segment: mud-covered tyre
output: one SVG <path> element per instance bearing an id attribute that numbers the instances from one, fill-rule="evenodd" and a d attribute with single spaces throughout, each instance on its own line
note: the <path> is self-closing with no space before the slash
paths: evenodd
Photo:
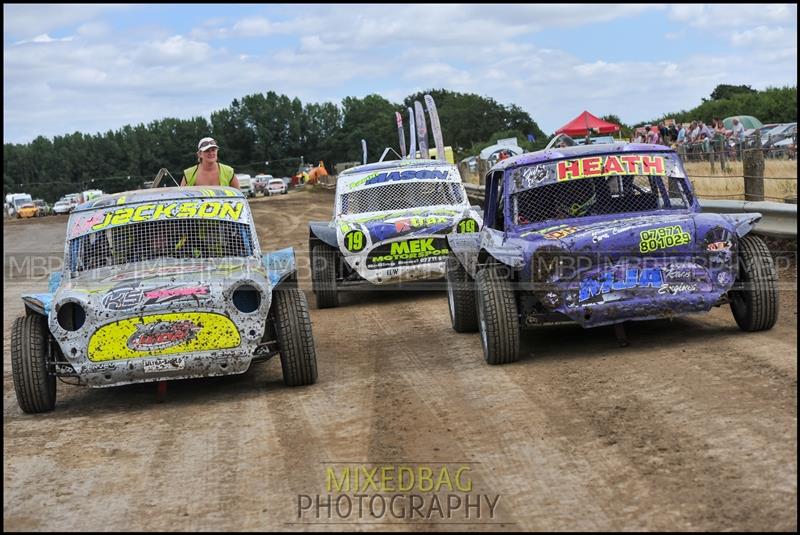
<path id="1" fill-rule="evenodd" d="M 298 288 L 287 288 L 275 291 L 273 305 L 273 319 L 279 347 L 282 372 L 285 384 L 289 386 L 296 386 L 307 385 L 315 383 L 317 378 L 317 364 L 308 306 L 304 293 Z"/>
<path id="2" fill-rule="evenodd" d="M 19 406 L 25 413 L 37 413 L 46 412 L 54 409 L 56 400 L 56 377 L 48 372 L 47 365 L 48 339 L 49 335 L 46 318 L 36 314 L 16 318 L 12 328 L 11 351 L 12 371 L 14 386 Z"/>
<path id="3" fill-rule="evenodd" d="M 738 258 L 739 262 L 739 275 L 733 287 L 729 293 L 731 309 L 735 320 L 741 330 L 749 332 L 767 330 L 773 327 L 777 321 L 779 305 L 777 287 L 777 275 L 771 255 L 766 245 L 762 239 L 754 235 L 747 235 L 739 240 Z"/>
<path id="4" fill-rule="evenodd" d="M 476 274 L 477 297 L 479 328 L 485 360 L 491 365 L 515 362 L 519 359 L 520 333 L 517 306 L 513 289 L 510 282 L 503 277 L 501 269 L 497 266 L 487 266 Z"/>
<path id="5" fill-rule="evenodd" d="M 446 265 L 446 272 L 448 303 L 452 327 L 457 333 L 476 332 L 478 328 L 478 317 L 476 300 L 475 283 L 452 252 L 448 257 Z"/>
<path id="6" fill-rule="evenodd" d="M 311 261 L 312 287 L 316 297 L 317 308 L 332 308 L 338 306 L 338 292 L 336 284 L 336 269 L 337 251 L 328 245 L 323 243 L 315 243 L 311 249 Z"/>

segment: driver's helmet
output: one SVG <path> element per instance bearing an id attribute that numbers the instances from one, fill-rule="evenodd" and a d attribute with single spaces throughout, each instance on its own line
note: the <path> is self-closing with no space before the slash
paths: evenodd
<path id="1" fill-rule="evenodd" d="M 579 180 L 570 181 L 563 184 L 563 189 L 560 193 L 561 197 L 559 207 L 565 217 L 579 217 L 587 215 L 596 202 L 597 198 L 594 183 L 591 179 L 577 179 Z"/>

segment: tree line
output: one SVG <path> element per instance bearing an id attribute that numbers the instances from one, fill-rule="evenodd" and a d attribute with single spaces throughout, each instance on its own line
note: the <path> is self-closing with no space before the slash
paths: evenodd
<path id="1" fill-rule="evenodd" d="M 301 162 L 317 164 L 321 160 L 330 172 L 338 162 L 362 160 L 361 138 L 368 142 L 368 161 L 376 161 L 387 146 L 398 150 L 399 142 L 394 113 L 401 112 L 408 141 L 408 108 L 430 93 L 436 101 L 446 144 L 452 146 L 457 160 L 477 153 L 500 138 L 517 137 L 522 148 L 531 151 L 543 148 L 549 139 L 527 112 L 513 104 L 505 106 L 488 97 L 438 88 L 406 96 L 402 103 L 394 103 L 375 93 L 362 98 L 345 97 L 339 105 L 331 103 L 303 103 L 298 99 L 271 92 L 248 95 L 232 101 L 230 106 L 212 113 L 209 120 L 200 116 L 189 119 L 168 118 L 104 133 L 88 134 L 77 132 L 51 139 L 40 136 L 28 144 L 4 144 L 4 194 L 22 191 L 51 202 L 67 193 L 90 189 L 115 192 L 139 188 L 164 166 L 178 179 L 184 169 L 196 163 L 196 144 L 203 136 L 213 136 L 220 146 L 220 160 L 234 167 L 237 172 L 283 176 L 294 175 Z M 756 91 L 749 87 L 721 84 L 693 110 L 670 113 L 648 122 L 654 124 L 667 117 L 686 122 L 738 115 L 753 115 L 766 123 L 797 121 L 797 86 Z M 602 118 L 621 125 L 623 136 L 630 134 L 635 126 L 622 123 L 617 115 L 610 114 Z"/>
<path id="2" fill-rule="evenodd" d="M 187 119 L 168 118 L 97 134 L 74 133 L 50 139 L 40 136 L 28 144 L 4 144 L 4 194 L 23 191 L 52 202 L 64 194 L 89 189 L 113 192 L 139 188 L 164 166 L 178 180 L 184 169 L 196 164 L 197 140 L 210 135 L 220 144 L 220 161 L 233 166 L 236 172 L 253 174 L 266 173 L 276 176 L 290 176 L 297 172 L 301 162 L 315 164 L 322 160 L 330 172 L 338 162 L 362 160 L 361 138 L 368 142 L 368 161 L 376 161 L 387 146 L 399 151 L 399 141 L 395 117 L 396 110 L 403 115 L 408 146 L 408 119 L 406 109 L 428 92 L 436 100 L 446 144 L 452 146 L 458 159 L 478 145 L 493 144 L 497 133 L 516 132 L 524 141 L 531 133 L 542 147 L 546 142 L 545 135 L 528 113 L 515 105 L 505 106 L 487 97 L 444 90 L 431 90 L 408 96 L 402 103 L 394 103 L 375 93 L 362 98 L 345 97 L 339 106 L 332 103 L 303 103 L 298 99 L 271 92 L 248 95 L 232 101 L 230 106 L 212 113 L 209 120 L 202 117 Z"/>

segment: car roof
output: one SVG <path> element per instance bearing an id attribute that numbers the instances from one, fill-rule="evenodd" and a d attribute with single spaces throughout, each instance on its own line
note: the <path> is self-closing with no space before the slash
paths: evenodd
<path id="1" fill-rule="evenodd" d="M 783 124 L 780 124 L 768 132 L 773 133 L 777 133 L 785 131 L 789 129 L 793 126 L 796 126 L 796 123 L 787 123 Z"/>
<path id="2" fill-rule="evenodd" d="M 642 153 L 675 152 L 671 148 L 663 145 L 619 142 L 611 144 L 601 144 L 581 145 L 543 150 L 524 154 L 508 158 L 499 162 L 492 167 L 489 171 L 503 170 L 514 167 L 548 162 L 563 159 L 573 158 L 614 153 Z"/>
<path id="3" fill-rule="evenodd" d="M 453 165 L 446 161 L 425 159 L 418 159 L 412 160 L 394 160 L 382 162 L 377 162 L 365 164 L 346 169 L 339 175 L 343 175 L 396 168 L 401 168 L 405 169 L 417 166 L 444 165 Z"/>
<path id="4" fill-rule="evenodd" d="M 341 192 L 346 188 L 352 188 L 354 184 L 360 183 L 373 175 L 378 176 L 382 171 L 387 173 L 425 172 L 439 173 L 439 180 L 454 181 L 461 182 L 461 178 L 455 165 L 446 161 L 425 159 L 407 160 L 395 160 L 387 162 L 378 162 L 350 168 L 340 173 L 337 183 L 337 192 Z"/>
<path id="5" fill-rule="evenodd" d="M 183 200 L 188 200 L 204 198 L 244 198 L 240 190 L 231 187 L 217 186 L 211 186 L 205 187 L 196 186 L 192 187 L 170 187 L 136 190 L 112 194 L 105 194 L 78 205 L 74 210 L 77 212 L 115 205 L 135 204 L 150 201 Z"/>

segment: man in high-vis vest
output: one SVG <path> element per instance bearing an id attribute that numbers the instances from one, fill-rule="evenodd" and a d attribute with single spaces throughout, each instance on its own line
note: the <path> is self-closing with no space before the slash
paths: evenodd
<path id="1" fill-rule="evenodd" d="M 197 153 L 198 164 L 184 170 L 184 175 L 180 186 L 229 186 L 239 189 L 239 182 L 235 175 L 232 167 L 219 163 L 218 158 L 218 146 L 213 138 L 209 137 L 205 137 L 199 141 Z"/>

